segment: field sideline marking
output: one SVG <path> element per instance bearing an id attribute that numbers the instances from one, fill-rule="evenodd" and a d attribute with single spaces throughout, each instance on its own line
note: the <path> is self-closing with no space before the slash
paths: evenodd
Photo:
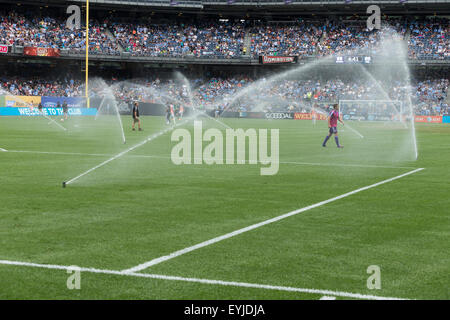
<path id="1" fill-rule="evenodd" d="M 172 259 L 193 251 L 230 238 L 235 236 L 284 219 L 298 214 L 344 198 L 349 196 L 393 181 L 423 170 L 425 168 L 419 168 L 403 174 L 384 180 L 374 184 L 357 189 L 335 197 L 298 209 L 276 217 L 251 225 L 234 231 L 197 244 L 171 253 L 165 256 L 162 256 L 143 263 L 128 269 L 122 271 L 126 273 L 128 272 L 132 273 L 141 271 L 150 267 Z"/>
<path id="2" fill-rule="evenodd" d="M 0 151 L 5 152 L 9 151 L 5 149 L 3 149 L 5 148 L 0 148 Z"/>
<path id="3" fill-rule="evenodd" d="M 86 272 L 93 273 L 147 278 L 162 280 L 178 281 L 217 285 L 261 289 L 294 292 L 332 296 L 338 296 L 348 298 L 376 300 L 409 300 L 407 299 L 392 297 L 387 297 L 338 291 L 292 287 L 268 285 L 251 283 L 226 281 L 218 280 L 183 277 L 154 274 L 138 273 L 133 273 L 120 271 L 91 268 L 86 268 L 74 266 L 69 266 L 33 263 L 5 260 L 0 260 L 0 265 L 8 265 L 63 270 L 78 270 L 81 272 Z"/>
<path id="4" fill-rule="evenodd" d="M 317 166 L 330 166 L 351 167 L 374 168 L 404 169 L 416 169 L 416 167 L 406 166 L 391 166 L 363 164 L 350 164 L 328 163 L 300 162 L 289 161 L 279 161 L 280 164 L 306 165 Z M 101 156 L 110 157 L 114 154 L 83 153 L 71 152 L 52 152 L 42 151 L 14 150 L 10 150 L 7 152 L 16 153 L 53 154 L 58 155 L 68 155 L 91 156 Z M 127 155 L 127 157 L 151 158 L 162 159 L 170 159 L 170 156 L 148 155 Z"/>
<path id="5" fill-rule="evenodd" d="M 147 137 L 146 139 L 123 151 L 117 154 L 95 166 L 89 169 L 75 177 L 65 182 L 66 185 L 70 184 L 75 181 L 86 175 L 103 166 L 114 160 L 119 158 L 129 152 L 140 147 L 141 146 L 171 131 L 177 127 L 185 124 L 190 120 L 185 120 L 173 126 L 164 129 Z"/>

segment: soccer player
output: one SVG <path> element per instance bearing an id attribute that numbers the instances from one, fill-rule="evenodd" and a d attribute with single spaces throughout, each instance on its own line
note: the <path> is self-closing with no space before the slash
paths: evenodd
<path id="1" fill-rule="evenodd" d="M 171 117 L 173 121 L 174 123 L 175 121 L 175 109 L 174 105 L 170 104 L 170 111 Z"/>
<path id="2" fill-rule="evenodd" d="M 135 131 L 135 123 L 138 123 L 138 130 L 141 131 L 142 131 L 141 124 L 139 116 L 139 112 L 138 103 L 139 102 L 135 101 L 133 106 L 132 113 L 133 120 L 132 125 L 132 130 Z"/>
<path id="3" fill-rule="evenodd" d="M 333 110 L 329 113 L 328 117 L 328 121 L 329 133 L 326 137 L 322 145 L 324 147 L 326 147 L 326 144 L 329 138 L 334 134 L 335 136 L 335 141 L 338 148 L 343 148 L 343 146 L 339 144 L 338 134 L 337 129 L 337 121 L 341 122 L 343 126 L 345 124 L 344 123 L 341 119 L 339 113 L 339 108 L 338 104 L 334 104 L 333 106 Z"/>
<path id="4" fill-rule="evenodd" d="M 58 109 L 57 111 L 59 114 L 61 107 L 60 101 L 57 101 L 56 108 Z M 62 123 L 64 120 L 64 118 L 61 118 Z"/>
<path id="5" fill-rule="evenodd" d="M 64 117 L 65 120 L 69 119 L 68 118 L 68 105 L 66 101 L 64 101 L 62 105 Z"/>
<path id="6" fill-rule="evenodd" d="M 184 107 L 182 104 L 179 108 L 179 120 L 181 120 L 183 116 L 184 111 Z"/>
<path id="7" fill-rule="evenodd" d="M 170 123 L 171 111 L 170 106 L 167 106 L 166 109 L 166 124 L 169 125 Z"/>

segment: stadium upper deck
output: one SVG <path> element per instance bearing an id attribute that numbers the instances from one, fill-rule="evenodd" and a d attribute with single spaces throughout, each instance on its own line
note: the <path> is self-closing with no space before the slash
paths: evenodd
<path id="1" fill-rule="evenodd" d="M 260 56 L 296 56 L 300 59 L 329 55 L 357 48 L 365 48 L 368 54 L 376 55 L 375 49 L 383 32 L 369 32 L 361 21 L 328 20 L 324 21 L 297 19 L 289 23 L 271 23 L 267 24 L 255 21 L 239 21 L 211 19 L 200 22 L 186 20 L 176 21 L 158 20 L 138 22 L 119 22 L 127 20 L 113 17 L 90 21 L 90 52 L 97 55 L 172 58 L 256 59 Z M 35 17 L 25 12 L 10 11 L 0 15 L 0 44 L 12 47 L 9 53 L 20 54 L 24 47 L 53 48 L 63 50 L 63 54 L 70 55 L 82 54 L 85 50 L 85 30 L 70 30 L 66 28 L 63 17 L 55 17 L 45 13 Z M 400 37 L 409 44 L 409 57 L 415 60 L 450 60 L 450 25 L 448 19 L 432 17 L 418 20 L 390 19 L 390 24 Z"/>
<path id="2" fill-rule="evenodd" d="M 154 11 L 150 9 L 132 8 L 128 4 L 170 3 L 170 1 L 139 1 L 91 0 L 95 5 L 91 7 L 90 34 L 90 52 L 94 60 L 99 59 L 107 61 L 138 61 L 204 64 L 237 64 L 258 65 L 260 56 L 296 56 L 299 60 L 334 54 L 358 47 L 365 47 L 368 55 L 377 55 L 373 49 L 379 39 L 379 32 L 369 32 L 365 26 L 366 13 L 352 13 L 353 6 L 362 5 L 371 1 L 317 1 L 296 1 L 294 5 L 331 4 L 339 2 L 340 7 L 350 11 L 346 14 L 331 13 L 328 6 L 323 6 L 317 15 L 286 13 L 287 6 L 274 1 L 236 1 L 226 7 L 231 9 L 219 15 L 205 9 L 196 9 L 195 14 L 183 11 L 185 7 L 178 6 L 184 1 L 172 2 L 172 12 Z M 79 30 L 70 30 L 65 27 L 67 1 L 46 0 L 46 6 L 38 6 L 39 0 L 32 5 L 26 1 L 12 5 L 5 1 L 0 12 L 0 44 L 9 46 L 7 55 L 23 56 L 24 46 L 59 49 L 63 58 L 82 59 L 85 51 L 85 37 L 84 26 Z M 450 1 L 435 1 L 408 1 L 407 15 L 399 15 L 384 7 L 382 23 L 392 27 L 409 46 L 410 63 L 415 64 L 427 63 L 448 64 L 450 60 L 450 22 L 445 16 L 445 10 L 438 13 L 443 17 L 432 15 L 416 15 L 411 13 L 421 5 L 431 10 Z M 238 17 L 232 9 L 244 3 L 249 4 L 278 3 L 277 8 L 285 10 L 284 16 L 276 16 L 277 11 L 267 10 L 242 13 Z M 224 1 L 189 1 L 185 3 L 220 4 Z M 396 2 L 395 7 L 403 7 L 396 1 L 383 1 L 379 3 Z M 109 1 L 118 9 L 107 9 Z"/>

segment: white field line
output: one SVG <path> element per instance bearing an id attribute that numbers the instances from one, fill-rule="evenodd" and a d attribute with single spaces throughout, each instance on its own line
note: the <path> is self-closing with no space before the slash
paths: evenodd
<path id="1" fill-rule="evenodd" d="M 425 168 L 419 168 L 403 174 L 381 181 L 377 183 L 360 188 L 335 197 L 298 209 L 276 217 L 251 225 L 220 236 L 197 244 L 171 253 L 168 255 L 156 258 L 133 267 L 122 271 L 126 273 L 128 272 L 132 273 L 141 271 L 150 267 L 193 251 L 216 243 L 244 233 L 261 227 L 301 213 L 324 205 L 347 197 L 354 194 L 397 180 L 420 171 Z"/>
<path id="2" fill-rule="evenodd" d="M 33 263 L 5 260 L 0 260 L 0 265 L 6 265 L 30 267 L 63 270 L 78 270 L 82 272 L 123 276 L 147 278 L 162 280 L 179 281 L 205 284 L 238 287 L 283 291 L 332 296 L 336 296 L 348 298 L 376 300 L 408 300 L 402 298 L 360 294 L 341 291 L 337 291 L 318 289 L 301 288 L 295 287 L 279 286 L 239 282 L 194 278 L 154 274 L 136 273 L 102 269 L 90 268 L 86 268 L 74 266 L 69 266 Z"/>
<path id="3" fill-rule="evenodd" d="M 3 149 L 5 148 L 0 148 L 0 151 L 5 152 L 9 151 L 5 149 Z"/>
<path id="4" fill-rule="evenodd" d="M 41 115 L 45 117 L 46 119 L 50 121 L 49 123 L 53 122 L 51 123 L 53 123 L 63 130 L 66 131 L 67 131 L 67 128 L 64 127 L 54 120 L 47 116 L 42 112 L 41 111 Z"/>
<path id="5" fill-rule="evenodd" d="M 232 128 L 228 125 L 221 121 L 209 115 L 205 112 L 204 111 L 200 111 L 202 115 L 204 115 L 208 118 L 215 121 L 223 126 L 228 129 L 234 129 Z"/>
<path id="6" fill-rule="evenodd" d="M 151 141 L 168 132 L 172 131 L 175 127 L 179 126 L 188 122 L 187 120 L 182 122 L 181 122 L 177 125 L 169 127 L 148 137 L 144 140 L 137 144 L 119 153 L 108 159 L 88 170 L 69 180 L 64 183 L 67 185 L 90 173 L 99 168 L 118 158 L 119 158 L 125 154 Z"/>
<path id="7" fill-rule="evenodd" d="M 145 144 L 166 133 L 171 131 L 177 127 L 187 123 L 191 119 L 187 118 L 177 124 L 176 123 L 175 116 L 172 114 L 174 122 L 174 126 L 172 126 L 152 135 L 148 137 L 143 141 L 117 154 L 113 156 L 109 159 L 88 170 L 69 180 L 63 183 L 64 185 L 68 185 L 99 168 L 118 158 L 119 158 L 131 151 Z"/>
<path id="8" fill-rule="evenodd" d="M 364 136 L 355 129 L 351 127 L 351 126 L 347 124 L 348 125 L 344 125 L 348 128 L 360 137 L 360 138 L 364 138 Z"/>
<path id="9" fill-rule="evenodd" d="M 66 182 L 66 186 L 67 185 L 90 173 L 99 168 L 116 159 L 122 156 L 130 151 L 143 145 L 148 142 L 148 139 L 147 139 L 143 141 L 134 146 L 133 147 L 123 151 L 95 166 L 86 171 L 71 179 Z"/>
<path id="10" fill-rule="evenodd" d="M 332 296 L 323 296 L 318 300 L 336 300 L 336 297 Z"/>
<path id="11" fill-rule="evenodd" d="M 403 169 L 416 169 L 416 167 L 406 166 L 387 166 L 381 165 L 359 164 L 350 164 L 328 163 L 300 162 L 290 161 L 280 161 L 280 164 L 306 165 L 315 166 L 327 166 L 350 167 L 375 168 Z M 23 150 L 3 150 L 8 152 L 17 153 L 47 154 L 64 155 L 94 156 L 100 156 L 109 157 L 114 156 L 113 154 L 91 153 L 62 152 L 33 151 Z M 127 155 L 127 157 L 149 158 L 164 159 L 170 159 L 170 156 L 156 155 Z M 203 160 L 208 160 L 207 158 L 203 158 Z M 1 149 L 0 147 L 0 151 L 4 151 Z M 246 159 L 246 163 L 248 162 Z"/>

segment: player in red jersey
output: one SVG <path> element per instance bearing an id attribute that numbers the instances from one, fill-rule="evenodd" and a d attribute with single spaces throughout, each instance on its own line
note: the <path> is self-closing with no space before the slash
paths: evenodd
<path id="1" fill-rule="evenodd" d="M 339 108 L 338 104 L 334 104 L 333 106 L 333 110 L 329 113 L 328 117 L 328 121 L 329 133 L 326 137 L 322 145 L 324 147 L 326 147 L 326 144 L 329 138 L 334 134 L 337 147 L 339 148 L 343 148 L 343 146 L 339 144 L 338 134 L 337 129 L 337 123 L 338 121 L 342 123 L 343 126 L 344 124 L 345 123 L 341 120 L 339 112 Z"/>
<path id="2" fill-rule="evenodd" d="M 179 120 L 181 120 L 183 116 L 184 111 L 184 107 L 182 104 L 179 109 Z"/>

